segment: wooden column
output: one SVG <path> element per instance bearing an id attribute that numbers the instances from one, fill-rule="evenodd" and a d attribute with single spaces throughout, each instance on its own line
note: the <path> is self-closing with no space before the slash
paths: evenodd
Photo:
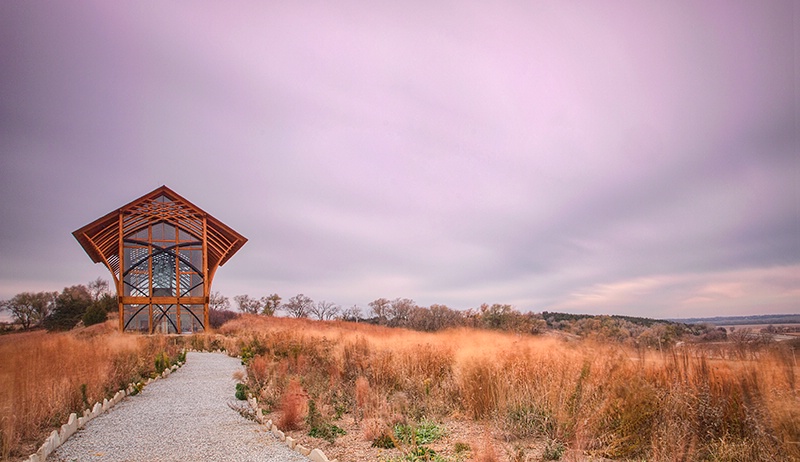
<path id="1" fill-rule="evenodd" d="M 122 210 L 119 210 L 118 215 L 118 255 L 119 261 L 118 268 L 119 266 L 117 281 L 117 289 L 119 316 L 119 324 L 120 332 L 124 332 L 124 327 L 125 323 L 124 316 L 124 302 L 123 304 L 124 287 L 123 274 L 125 270 L 124 265 L 124 239 L 123 235 L 124 223 Z"/>
<path id="2" fill-rule="evenodd" d="M 208 238 L 207 222 L 207 218 L 206 214 L 203 214 L 202 221 L 202 256 L 203 278 L 203 296 L 204 300 L 203 304 L 204 316 L 204 332 L 208 332 L 210 330 L 209 319 L 209 312 L 210 282 L 208 266 L 208 246 L 207 242 Z"/>

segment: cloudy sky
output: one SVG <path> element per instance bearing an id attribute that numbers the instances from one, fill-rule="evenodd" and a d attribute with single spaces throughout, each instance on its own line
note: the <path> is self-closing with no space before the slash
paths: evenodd
<path id="1" fill-rule="evenodd" d="M 213 289 L 228 295 L 306 294 L 314 299 L 364 307 L 375 298 L 408 297 L 425 306 L 438 302 L 461 310 L 487 303 L 509 303 L 523 311 L 625 314 L 658 318 L 800 312 L 799 9 L 793 1 L 540 2 L 536 1 L 296 1 L 55 2 L 10 0 L 0 4 L 0 300 L 28 290 L 54 290 L 109 274 L 103 265 L 94 266 L 70 232 L 164 184 L 249 238 L 249 242 L 216 274 Z"/>

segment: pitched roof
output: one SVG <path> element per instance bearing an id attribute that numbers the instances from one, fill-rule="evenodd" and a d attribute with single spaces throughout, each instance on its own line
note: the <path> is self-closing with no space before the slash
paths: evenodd
<path id="1" fill-rule="evenodd" d="M 119 272 L 119 236 L 126 236 L 153 223 L 168 222 L 201 240 L 203 236 L 202 221 L 205 217 L 207 227 L 208 270 L 212 270 L 222 265 L 247 242 L 246 238 L 170 189 L 166 186 L 161 186 L 153 191 L 117 209 L 73 232 L 74 236 L 95 263 L 104 262 L 117 276 Z"/>

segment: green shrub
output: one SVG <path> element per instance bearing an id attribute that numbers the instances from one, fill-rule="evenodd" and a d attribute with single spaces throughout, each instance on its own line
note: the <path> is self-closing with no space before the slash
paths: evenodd
<path id="1" fill-rule="evenodd" d="M 306 422 L 310 429 L 307 435 L 314 437 L 323 439 L 331 443 L 335 442 L 336 437 L 346 434 L 344 430 L 337 426 L 326 421 L 318 409 L 314 400 L 308 400 L 308 413 L 306 418 Z"/>
<path id="2" fill-rule="evenodd" d="M 98 303 L 92 303 L 86 310 L 82 317 L 83 322 L 85 326 L 89 326 L 101 323 L 106 321 L 108 312 L 104 306 Z"/>
<path id="3" fill-rule="evenodd" d="M 402 456 L 389 459 L 389 462 L 448 462 L 451 460 L 437 454 L 434 450 L 424 446 L 415 446 Z"/>
<path id="4" fill-rule="evenodd" d="M 56 297 L 54 309 L 47 318 L 43 322 L 44 327 L 49 331 L 69 330 L 73 328 L 82 318 L 87 309 L 92 303 L 91 295 L 86 287 L 82 285 L 78 285 L 66 288 Z"/>
<path id="5" fill-rule="evenodd" d="M 410 462 L 444 462 L 447 460 L 436 454 L 435 450 L 422 446 L 417 446 L 410 451 L 402 460 Z"/>
<path id="6" fill-rule="evenodd" d="M 135 382 L 132 390 L 129 396 L 133 396 L 136 395 L 142 391 L 144 385 L 143 382 Z"/>
<path id="7" fill-rule="evenodd" d="M 257 337 L 253 337 L 249 344 L 245 345 L 240 348 L 241 363 L 246 366 L 255 356 L 266 354 L 267 350 L 266 348 Z"/>
<path id="8" fill-rule="evenodd" d="M 434 422 L 424 420 L 417 425 L 399 424 L 395 425 L 394 429 L 394 433 L 398 440 L 406 444 L 414 444 L 421 445 L 428 444 L 441 438 L 444 434 L 444 429 Z"/>
<path id="9" fill-rule="evenodd" d="M 236 385 L 236 389 L 235 396 L 238 400 L 246 400 L 247 398 L 246 393 L 247 395 L 247 387 L 245 384 L 241 383 L 237 383 Z"/>
<path id="10" fill-rule="evenodd" d="M 170 359 L 168 355 L 165 351 L 163 351 L 157 355 L 154 360 L 156 373 L 159 374 L 163 373 L 164 370 L 168 368 L 170 363 Z"/>

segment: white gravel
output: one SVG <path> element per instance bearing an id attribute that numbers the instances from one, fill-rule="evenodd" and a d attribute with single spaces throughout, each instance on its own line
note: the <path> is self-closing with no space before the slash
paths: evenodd
<path id="1" fill-rule="evenodd" d="M 186 364 L 167 378 L 156 381 L 145 387 L 141 393 L 127 398 L 107 412 L 91 421 L 55 451 L 47 460 L 60 462 L 83 461 L 222 461 L 308 462 L 308 459 L 287 448 L 261 425 L 246 419 L 227 405 L 231 403 L 241 406 L 244 402 L 235 400 L 235 382 L 231 375 L 241 367 L 239 360 L 219 353 L 204 353 L 188 352 Z"/>

